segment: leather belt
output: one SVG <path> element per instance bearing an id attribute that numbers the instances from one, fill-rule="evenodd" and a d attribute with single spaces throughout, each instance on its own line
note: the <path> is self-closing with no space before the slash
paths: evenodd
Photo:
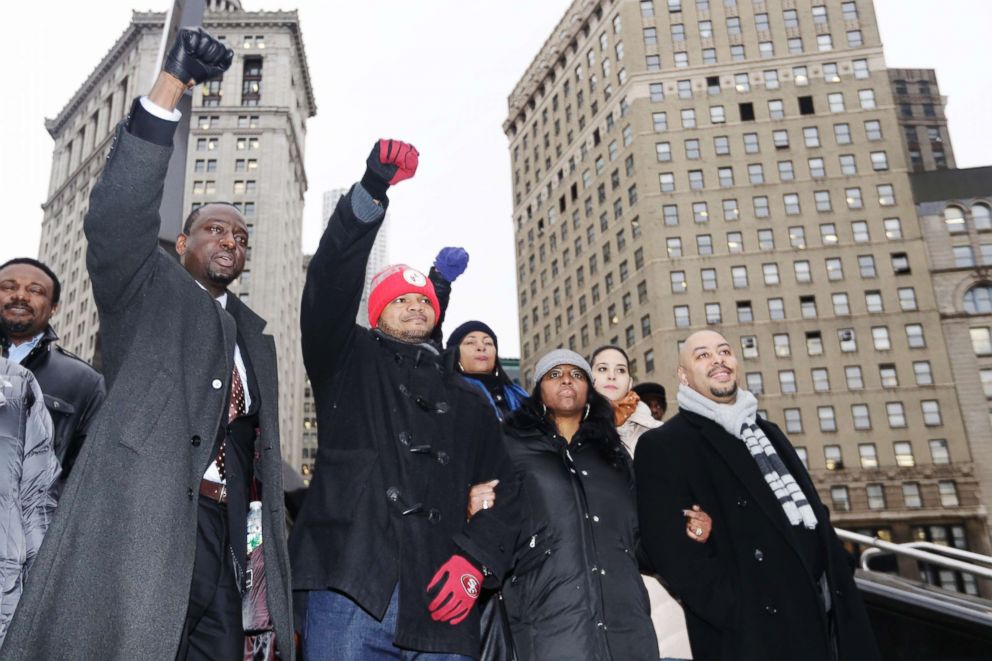
<path id="1" fill-rule="evenodd" d="M 225 484 L 214 482 L 203 478 L 200 483 L 199 491 L 200 495 L 211 499 L 219 503 L 226 504 L 227 500 L 227 489 Z"/>

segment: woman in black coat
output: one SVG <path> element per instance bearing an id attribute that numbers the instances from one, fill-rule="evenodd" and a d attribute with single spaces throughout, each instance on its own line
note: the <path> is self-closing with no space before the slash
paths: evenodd
<path id="1" fill-rule="evenodd" d="M 589 364 L 576 353 L 561 348 L 544 356 L 536 363 L 534 392 L 505 423 L 507 448 L 521 482 L 520 503 L 523 512 L 512 572 L 502 587 L 519 661 L 639 661 L 657 658 L 658 647 L 649 613 L 649 604 L 634 551 L 637 540 L 636 500 L 630 463 L 614 427 L 612 410 L 607 400 L 592 389 Z"/>

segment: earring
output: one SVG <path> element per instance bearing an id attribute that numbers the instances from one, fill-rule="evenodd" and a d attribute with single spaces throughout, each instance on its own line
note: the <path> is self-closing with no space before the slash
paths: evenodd
<path id="1" fill-rule="evenodd" d="M 583 422 L 587 419 L 590 412 L 591 406 L 587 403 L 585 406 L 585 410 L 583 418 Z"/>
<path id="2" fill-rule="evenodd" d="M 547 413 L 547 408 L 545 404 L 543 403 L 541 404 L 542 410 L 542 416 L 546 417 Z"/>

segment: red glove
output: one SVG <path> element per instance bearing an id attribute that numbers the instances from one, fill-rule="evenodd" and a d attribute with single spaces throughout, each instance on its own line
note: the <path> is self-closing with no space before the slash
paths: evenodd
<path id="1" fill-rule="evenodd" d="M 433 620 L 445 622 L 456 625 L 462 622 L 468 615 L 478 599 L 483 578 L 482 574 L 475 566 L 462 556 L 454 554 L 438 570 L 427 589 L 428 594 L 440 585 L 439 591 L 429 605 Z"/>
<path id="2" fill-rule="evenodd" d="M 389 186 L 414 176 L 419 163 L 419 152 L 412 145 L 395 140 L 381 139 L 373 148 L 367 160 L 367 168 L 361 182 L 362 186 L 377 200 L 383 199 Z"/>

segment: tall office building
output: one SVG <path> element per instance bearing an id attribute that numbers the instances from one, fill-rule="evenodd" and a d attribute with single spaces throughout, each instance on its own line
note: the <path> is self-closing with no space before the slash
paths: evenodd
<path id="1" fill-rule="evenodd" d="M 541 353 L 560 345 L 585 353 L 607 342 L 626 347 L 638 379 L 659 381 L 674 392 L 678 345 L 693 331 L 709 327 L 720 329 L 737 348 L 741 381 L 759 397 L 761 413 L 782 426 L 806 463 L 837 525 L 904 542 L 923 534 L 961 537 L 961 544 L 983 552 L 990 550 L 986 521 L 912 193 L 897 110 L 871 0 L 599 0 L 576 0 L 565 13 L 509 97 L 505 127 L 511 158 L 523 374 L 528 375 Z M 975 583 L 962 578 L 961 589 L 975 590 Z"/>
<path id="2" fill-rule="evenodd" d="M 299 346 L 298 305 L 303 282 L 301 243 L 303 199 L 307 184 L 304 168 L 305 123 L 316 111 L 297 12 L 245 12 L 237 0 L 212 0 L 202 21 L 206 29 L 235 49 L 235 61 L 223 78 L 194 88 L 186 170 L 184 213 L 213 200 L 231 201 L 241 210 L 249 224 L 251 246 L 244 273 L 232 289 L 268 322 L 266 331 L 274 335 L 279 363 L 280 424 L 285 456 L 294 459 L 300 455 L 303 382 L 304 377 Z M 157 55 L 165 18 L 163 13 L 135 12 L 129 26 L 57 116 L 45 124 L 55 143 L 48 199 L 45 203 L 39 256 L 56 270 L 65 284 L 61 309 L 55 321 L 66 347 L 86 359 L 93 359 L 97 351 L 98 321 L 85 265 L 85 239 L 81 229 L 90 191 L 101 172 L 115 125 L 127 114 L 132 98 L 147 91 L 158 70 Z"/>
<path id="3" fill-rule="evenodd" d="M 368 314 L 368 302 L 371 280 L 378 272 L 389 265 L 388 256 L 388 235 L 390 224 L 391 212 L 387 211 L 386 216 L 373 244 L 366 267 L 365 284 L 363 289 L 361 303 L 356 316 L 356 322 L 365 327 L 369 327 Z M 351 189 L 347 188 L 338 188 L 327 191 L 323 194 L 323 223 L 322 228 L 326 230 L 330 216 L 338 202 Z"/>
<path id="4" fill-rule="evenodd" d="M 945 100 L 940 94 L 935 71 L 931 69 L 888 69 L 893 97 L 902 131 L 907 161 L 912 172 L 931 171 L 956 167 L 948 127 L 948 122 L 945 112 Z"/>

